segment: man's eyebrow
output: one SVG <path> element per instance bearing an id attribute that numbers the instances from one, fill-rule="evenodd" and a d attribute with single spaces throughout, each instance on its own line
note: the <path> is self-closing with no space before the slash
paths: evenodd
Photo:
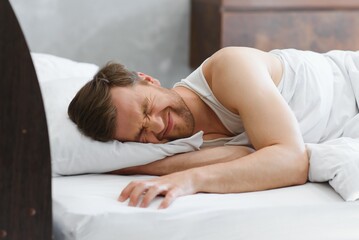
<path id="1" fill-rule="evenodd" d="M 144 113 L 142 114 L 145 115 L 145 113 L 147 113 L 149 105 L 149 100 L 147 96 L 142 103 L 141 106 L 141 113 Z M 143 126 L 141 124 L 141 128 L 138 131 L 135 136 L 135 141 L 138 142 L 140 141 L 140 137 L 143 130 Z M 143 117 L 144 119 L 144 117 L 143 115 Z"/>

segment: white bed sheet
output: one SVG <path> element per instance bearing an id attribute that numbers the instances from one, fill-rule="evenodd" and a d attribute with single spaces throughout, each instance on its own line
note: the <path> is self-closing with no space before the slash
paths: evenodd
<path id="1" fill-rule="evenodd" d="M 116 200 L 120 192 L 132 179 L 147 179 L 151 176 L 129 176 L 99 175 L 86 175 L 53 178 L 53 221 L 55 240 L 93 240 L 144 239 L 192 239 L 215 240 L 222 239 L 227 240 L 234 239 L 238 240 L 269 239 L 301 240 L 338 239 L 359 239 L 359 202 L 346 202 L 326 183 L 308 183 L 304 185 L 258 192 L 235 194 L 199 194 L 178 198 L 168 209 L 156 210 L 162 198 L 158 197 L 147 209 L 126 206 L 127 202 L 121 203 Z"/>

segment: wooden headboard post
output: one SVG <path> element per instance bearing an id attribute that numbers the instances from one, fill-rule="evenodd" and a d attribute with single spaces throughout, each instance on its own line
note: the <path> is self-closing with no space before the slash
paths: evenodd
<path id="1" fill-rule="evenodd" d="M 0 0 L 0 7 L 0 239 L 23 240 L 34 240 L 51 239 L 52 235 L 51 190 L 51 162 L 48 135 L 45 114 L 39 85 L 30 54 L 25 39 L 15 15 L 8 0 Z"/>

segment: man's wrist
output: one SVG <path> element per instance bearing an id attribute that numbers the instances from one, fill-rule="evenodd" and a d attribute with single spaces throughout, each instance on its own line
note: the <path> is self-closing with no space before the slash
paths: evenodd
<path id="1" fill-rule="evenodd" d="M 188 178 L 190 179 L 193 189 L 194 193 L 203 192 L 205 192 L 205 187 L 204 189 L 205 184 L 205 182 L 204 184 L 206 178 L 205 177 L 206 173 L 203 171 L 202 167 L 197 167 L 199 168 L 194 168 L 187 170 L 186 170 L 189 174 Z"/>

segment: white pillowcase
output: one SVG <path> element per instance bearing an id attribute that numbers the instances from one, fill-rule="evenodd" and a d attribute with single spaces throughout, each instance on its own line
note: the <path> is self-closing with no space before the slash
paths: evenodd
<path id="1" fill-rule="evenodd" d="M 31 53 L 40 84 L 45 107 L 50 141 L 52 164 L 52 176 L 91 173 L 102 173 L 126 167 L 145 164 L 179 153 L 198 150 L 202 143 L 202 131 L 189 138 L 185 139 L 181 139 L 164 144 L 122 143 L 118 141 L 103 142 L 95 141 L 85 136 L 79 131 L 74 123 L 68 118 L 67 111 L 68 105 L 78 90 L 97 72 L 98 68 L 96 65 L 76 62 L 66 59 L 46 54 Z"/>

